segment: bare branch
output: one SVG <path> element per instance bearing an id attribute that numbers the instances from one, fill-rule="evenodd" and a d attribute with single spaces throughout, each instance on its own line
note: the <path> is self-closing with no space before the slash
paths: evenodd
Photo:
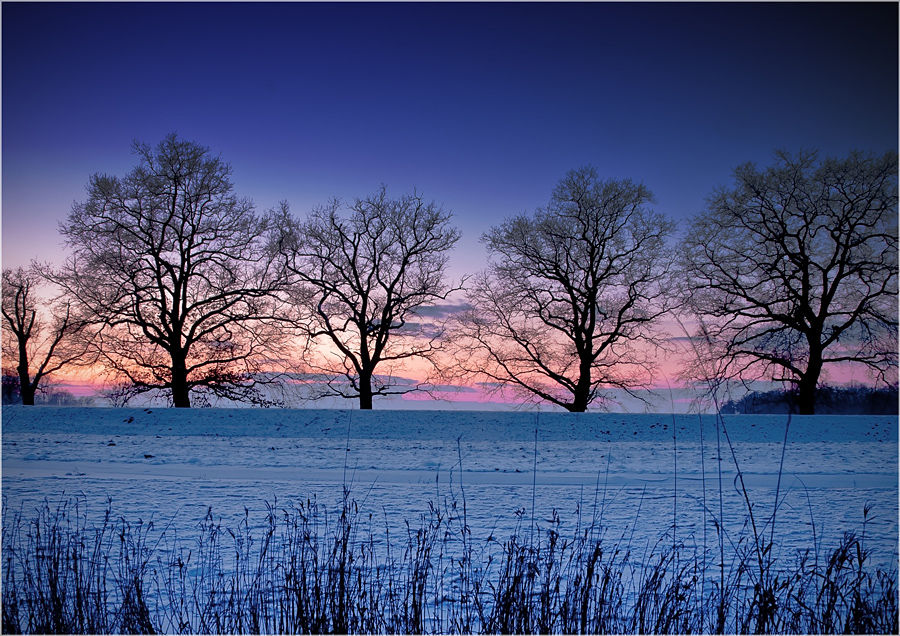
<path id="1" fill-rule="evenodd" d="M 824 366 L 837 363 L 856 363 L 876 370 L 880 376 L 897 371 L 897 155 L 891 152 L 879 158 L 855 152 L 845 159 L 818 160 L 815 152 L 802 152 L 795 156 L 778 151 L 775 165 L 761 171 L 750 163 L 735 169 L 735 187 L 716 191 L 709 199 L 708 208 L 693 219 L 679 250 L 681 294 L 695 315 L 702 316 L 716 345 L 716 355 L 726 356 L 731 377 L 768 376 L 793 384 L 798 392 L 801 413 L 814 413 L 815 391 Z"/>
<path id="2" fill-rule="evenodd" d="M 42 382 L 50 376 L 66 367 L 88 364 L 93 360 L 89 357 L 90 337 L 83 319 L 73 311 L 71 302 L 65 299 L 47 300 L 40 297 L 38 289 L 44 285 L 47 280 L 39 265 L 35 264 L 30 268 L 4 269 L 2 273 L 2 300 L 3 354 L 4 360 L 16 360 L 15 374 L 18 378 L 23 405 L 34 405 L 35 394 L 41 390 Z"/>
<path id="3" fill-rule="evenodd" d="M 491 258 L 488 268 L 475 277 L 467 298 L 472 310 L 461 315 L 455 340 L 459 367 L 467 376 L 487 378 L 499 388 L 509 388 L 539 401 L 550 402 L 571 411 L 585 411 L 591 403 L 603 402 L 602 388 L 616 387 L 628 390 L 645 384 L 655 365 L 647 346 L 659 342 L 653 326 L 670 307 L 662 290 L 670 257 L 665 245 L 675 227 L 661 215 L 645 209 L 654 198 L 645 186 L 628 181 L 600 180 L 592 167 L 570 171 L 558 184 L 547 207 L 538 209 L 534 215 L 522 215 L 508 219 L 481 237 Z"/>
<path id="4" fill-rule="evenodd" d="M 281 295 L 287 290 L 287 276 L 267 249 L 272 229 L 268 218 L 257 217 L 250 201 L 234 196 L 230 179 L 231 167 L 198 144 L 181 140 L 172 134 L 155 147 L 135 142 L 134 151 L 141 161 L 125 178 L 97 174 L 89 179 L 87 201 L 75 204 L 60 230 L 74 253 L 56 279 L 100 331 L 97 353 L 113 376 L 127 379 L 138 391 L 162 391 L 170 394 L 175 406 L 190 406 L 190 393 L 201 388 L 222 394 L 250 381 L 273 351 L 285 342 Z"/>
<path id="5" fill-rule="evenodd" d="M 299 285 L 293 297 L 304 317 L 308 341 L 333 349 L 336 355 L 308 363 L 329 378 L 328 394 L 359 400 L 360 408 L 372 408 L 372 396 L 408 393 L 422 386 L 395 386 L 390 381 L 402 362 L 413 358 L 430 360 L 440 348 L 442 332 L 426 333 L 418 327 L 417 310 L 445 299 L 462 285 L 446 281 L 447 256 L 461 234 L 449 225 L 452 215 L 415 192 L 390 200 L 383 186 L 379 191 L 348 206 L 349 217 L 341 217 L 341 203 L 336 200 L 313 211 L 304 222 L 295 221 L 283 205 L 276 224 L 283 229 L 276 246 L 289 270 L 295 275 Z"/>

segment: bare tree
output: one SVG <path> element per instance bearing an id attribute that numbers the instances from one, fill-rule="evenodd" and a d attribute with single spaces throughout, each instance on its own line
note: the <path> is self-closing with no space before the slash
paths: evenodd
<path id="1" fill-rule="evenodd" d="M 278 323 L 278 294 L 286 280 L 267 251 L 270 220 L 256 216 L 251 202 L 233 195 L 230 165 L 210 154 L 209 149 L 171 134 L 155 147 L 135 142 L 133 149 L 140 162 L 125 178 L 96 174 L 89 180 L 87 201 L 75 204 L 60 230 L 73 253 L 56 279 L 98 327 L 97 353 L 115 378 L 126 380 L 132 394 L 160 390 L 169 395 L 175 407 L 190 407 L 192 390 L 238 399 L 247 398 L 254 377 L 283 336 Z"/>
<path id="2" fill-rule="evenodd" d="M 87 342 L 83 337 L 83 323 L 75 317 L 70 303 L 63 301 L 58 302 L 48 311 L 42 311 L 42 305 L 51 303 L 40 298 L 38 289 L 46 282 L 38 270 L 19 268 L 2 270 L 3 359 L 16 361 L 15 372 L 23 405 L 34 405 L 36 395 L 45 379 L 67 366 L 87 362 L 86 353 Z"/>
<path id="3" fill-rule="evenodd" d="M 416 311 L 443 299 L 460 288 L 446 279 L 447 256 L 461 234 L 449 225 L 452 214 L 415 193 L 396 199 L 388 198 L 384 186 L 378 192 L 349 206 L 349 218 L 340 216 L 341 204 L 336 199 L 312 212 L 302 223 L 292 219 L 284 203 L 277 223 L 285 230 L 278 247 L 299 284 L 296 300 L 306 315 L 305 329 L 312 348 L 320 347 L 321 356 L 310 364 L 326 384 L 325 394 L 359 400 L 360 409 L 371 409 L 375 395 L 397 395 L 422 388 L 398 383 L 395 374 L 403 363 L 415 359 L 430 359 L 439 348 L 443 329 L 426 326 Z"/>
<path id="4" fill-rule="evenodd" d="M 897 367 L 897 239 L 897 154 L 890 152 L 880 157 L 853 152 L 847 158 L 818 161 L 816 152 L 801 152 L 795 156 L 777 151 L 775 164 L 761 171 L 748 162 L 735 170 L 735 187 L 718 189 L 710 196 L 706 210 L 692 220 L 679 251 L 683 296 L 695 315 L 703 321 L 704 338 L 713 344 L 712 355 L 725 362 L 723 371 L 733 378 L 769 378 L 789 384 L 796 391 L 800 414 L 815 412 L 815 395 L 823 370 L 830 365 L 861 364 L 885 381 Z"/>
<path id="5" fill-rule="evenodd" d="M 655 364 L 648 345 L 655 341 L 654 324 L 668 308 L 662 285 L 670 257 L 665 244 L 675 227 L 661 215 L 645 208 L 654 198 L 646 187 L 628 180 L 600 180 L 594 167 L 584 167 L 569 172 L 557 185 L 546 208 L 508 219 L 481 237 L 489 253 L 489 267 L 476 276 L 467 296 L 472 309 L 459 317 L 458 365 L 467 376 L 484 378 L 496 388 L 508 388 L 528 398 L 557 405 L 573 412 L 585 412 L 590 404 L 604 400 L 603 388 L 616 387 L 628 390 L 647 384 Z"/>

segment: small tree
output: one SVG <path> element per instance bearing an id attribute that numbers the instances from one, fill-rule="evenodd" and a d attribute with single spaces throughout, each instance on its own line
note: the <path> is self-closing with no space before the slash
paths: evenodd
<path id="1" fill-rule="evenodd" d="M 735 187 L 718 189 L 710 196 L 706 210 L 693 218 L 680 247 L 681 293 L 695 316 L 702 320 L 711 355 L 720 361 L 723 372 L 730 377 L 754 379 L 764 376 L 789 384 L 796 393 L 800 414 L 814 414 L 816 389 L 826 366 L 859 363 L 874 372 L 877 378 L 893 383 L 897 364 L 897 239 L 897 154 L 892 152 L 876 157 L 854 152 L 844 159 L 818 160 L 815 152 L 802 152 L 795 156 L 779 151 L 774 165 L 762 171 L 748 163 L 735 170 Z"/>
<path id="2" fill-rule="evenodd" d="M 590 404 L 603 400 L 603 387 L 631 389 L 647 384 L 655 365 L 648 346 L 657 341 L 653 325 L 667 309 L 668 302 L 661 285 L 667 271 L 669 255 L 665 244 L 675 227 L 661 215 L 645 208 L 654 198 L 646 187 L 628 180 L 600 180 L 594 167 L 585 167 L 569 172 L 554 189 L 548 207 L 508 219 L 481 237 L 490 257 L 488 268 L 476 276 L 467 296 L 472 309 L 460 315 L 457 347 L 459 368 L 470 377 L 482 377 L 498 388 L 509 388 L 525 397 L 555 404 L 573 412 L 584 412 Z"/>
<path id="3" fill-rule="evenodd" d="M 390 200 L 383 186 L 379 192 L 350 204 L 348 218 L 340 216 L 341 203 L 337 200 L 313 211 L 304 222 L 294 221 L 284 203 L 277 221 L 284 230 L 277 247 L 299 283 L 295 299 L 306 317 L 304 326 L 311 348 L 319 348 L 322 356 L 309 362 L 325 381 L 325 394 L 359 400 L 360 409 L 372 409 L 374 396 L 403 394 L 420 387 L 398 384 L 393 377 L 402 364 L 413 359 L 430 359 L 440 347 L 442 328 L 429 329 L 422 325 L 415 311 L 445 298 L 459 288 L 446 280 L 448 253 L 461 235 L 450 224 L 451 214 L 415 193 Z"/>
<path id="4" fill-rule="evenodd" d="M 36 269 L 2 269 L 3 356 L 7 362 L 16 360 L 15 375 L 17 383 L 11 381 L 12 370 L 4 372 L 4 394 L 11 398 L 17 391 L 24 405 L 35 405 L 35 394 L 40 391 L 42 382 L 50 375 L 78 362 L 86 362 L 86 342 L 83 338 L 84 332 L 83 323 L 75 318 L 70 303 L 64 301 L 56 303 L 49 312 L 41 311 L 41 305 L 45 302 L 39 296 L 38 290 L 46 281 Z"/>
<path id="5" fill-rule="evenodd" d="M 233 195 L 230 165 L 211 155 L 208 149 L 170 134 L 154 148 L 136 142 L 133 148 L 140 162 L 125 178 L 96 174 L 87 183 L 88 200 L 74 205 L 61 231 L 74 254 L 56 278 L 98 328 L 97 353 L 115 378 L 127 380 L 131 394 L 160 390 L 169 394 L 175 407 L 189 407 L 191 392 L 200 389 L 233 399 L 247 399 L 255 377 L 284 336 L 278 321 L 278 295 L 287 281 L 265 250 L 270 222 L 255 215 L 251 201 Z"/>

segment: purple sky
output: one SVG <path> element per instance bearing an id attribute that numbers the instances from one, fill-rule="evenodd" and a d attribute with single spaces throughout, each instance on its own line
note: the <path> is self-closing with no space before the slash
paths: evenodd
<path id="1" fill-rule="evenodd" d="M 657 209 L 681 220 L 698 210 L 713 187 L 730 183 L 731 169 L 747 160 L 770 164 L 773 149 L 819 148 L 826 155 L 843 155 L 853 148 L 881 153 L 898 147 L 898 7 L 896 3 L 699 4 L 601 3 L 549 4 L 65 3 L 2 3 L 2 266 L 25 265 L 32 258 L 61 261 L 58 227 L 94 172 L 123 175 L 136 163 L 129 146 L 134 138 L 154 144 L 171 131 L 207 146 L 233 164 L 235 191 L 254 200 L 260 212 L 286 198 L 297 215 L 336 196 L 346 199 L 374 192 L 383 182 L 396 197 L 414 188 L 453 211 L 464 235 L 452 262 L 456 275 L 483 267 L 480 234 L 504 218 L 545 204 L 555 183 L 570 169 L 592 163 L 603 176 L 643 181 L 658 197 Z"/>

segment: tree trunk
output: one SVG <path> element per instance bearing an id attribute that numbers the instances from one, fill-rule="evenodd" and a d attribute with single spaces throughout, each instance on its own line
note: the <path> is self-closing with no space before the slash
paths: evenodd
<path id="1" fill-rule="evenodd" d="M 579 380 L 575 388 L 573 395 L 573 402 L 566 407 L 569 412 L 586 412 L 589 405 L 592 378 L 591 377 L 591 365 L 590 361 L 584 361 L 580 366 L 580 371 Z"/>
<path id="2" fill-rule="evenodd" d="M 798 391 L 797 404 L 799 415 L 815 415 L 816 390 L 816 382 L 809 383 L 805 375 L 801 380 L 798 386 Z"/>
<path id="3" fill-rule="evenodd" d="M 819 378 L 823 367 L 822 356 L 820 352 L 810 351 L 810 358 L 806 371 L 798 383 L 798 393 L 797 404 L 800 415 L 815 415 L 815 410 L 818 379 Z"/>
<path id="4" fill-rule="evenodd" d="M 29 375 L 28 354 L 24 343 L 20 338 L 19 345 L 19 360 L 17 368 L 20 381 L 20 393 L 22 400 L 22 404 L 33 406 L 36 389 L 36 384 L 32 385 Z"/>
<path id="5" fill-rule="evenodd" d="M 28 381 L 27 372 L 23 377 L 20 373 L 20 394 L 23 405 L 33 406 L 35 402 L 36 386 L 33 385 Z"/>
<path id="6" fill-rule="evenodd" d="M 588 407 L 587 394 L 580 391 L 577 391 L 572 403 L 566 406 L 567 412 L 579 413 L 586 412 Z"/>
<path id="7" fill-rule="evenodd" d="M 372 410 L 373 406 L 373 395 L 371 383 L 371 373 L 361 373 L 359 377 L 359 404 L 361 410 Z"/>
<path id="8" fill-rule="evenodd" d="M 190 408 L 190 391 L 187 380 L 186 360 L 177 358 L 173 355 L 172 366 L 172 373 L 171 386 L 173 406 L 177 408 Z"/>

